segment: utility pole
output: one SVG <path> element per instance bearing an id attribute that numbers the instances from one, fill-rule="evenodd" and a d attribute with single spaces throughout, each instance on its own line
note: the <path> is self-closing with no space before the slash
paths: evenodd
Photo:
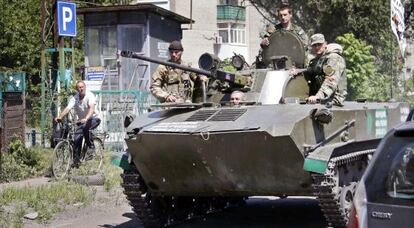
<path id="1" fill-rule="evenodd" d="M 391 71 L 390 78 L 391 76 L 390 91 L 390 99 L 392 100 L 394 96 L 393 92 L 394 78 L 394 57 L 395 59 L 394 52 L 394 46 L 393 37 L 391 36 L 391 65 L 390 69 Z"/>
<path id="2" fill-rule="evenodd" d="M 41 0 L 40 4 L 41 24 L 40 22 L 41 28 L 40 40 L 41 48 L 41 145 L 44 146 L 45 144 L 45 136 L 44 134 L 46 126 L 45 125 L 46 118 L 45 114 L 45 106 L 46 84 L 45 86 L 46 80 L 46 56 L 45 52 L 46 42 L 46 28 L 45 30 L 46 24 L 46 8 L 45 4 L 46 4 L 45 0 Z"/>

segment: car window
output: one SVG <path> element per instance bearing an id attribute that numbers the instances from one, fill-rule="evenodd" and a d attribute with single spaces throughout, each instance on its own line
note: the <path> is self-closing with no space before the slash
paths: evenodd
<path id="1" fill-rule="evenodd" d="M 414 199 L 414 142 L 401 147 L 397 155 L 393 159 L 388 176 L 386 183 L 387 194 L 392 198 L 409 199 Z"/>

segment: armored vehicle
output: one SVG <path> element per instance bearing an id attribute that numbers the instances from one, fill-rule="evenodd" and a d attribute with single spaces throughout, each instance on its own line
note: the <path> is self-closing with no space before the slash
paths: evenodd
<path id="1" fill-rule="evenodd" d="M 241 205 L 248 196 L 316 196 L 329 226 L 340 227 L 346 226 L 355 188 L 380 140 L 388 129 L 404 120 L 409 112 L 407 105 L 399 103 L 375 103 L 348 101 L 341 107 L 324 104 L 307 104 L 303 101 L 307 98 L 308 86 L 304 77 L 290 77 L 287 70 L 292 66 L 301 67 L 305 64 L 305 50 L 297 37 L 290 32 L 276 32 L 270 38 L 271 45 L 263 51 L 262 60 L 266 68 L 241 70 L 233 74 L 219 71 L 213 66 L 216 61 L 203 54 L 199 65 L 205 69 L 182 69 L 207 75 L 224 86 L 214 87 L 216 92 L 207 94 L 207 102 L 178 104 L 174 103 L 159 104 L 162 109 L 136 117 L 127 128 L 128 135 L 126 141 L 128 152 L 119 162 L 124 169 L 123 182 L 124 191 L 134 210 L 145 226 L 156 227 L 168 225 L 233 205 Z M 229 93 L 234 89 L 245 90 L 246 101 L 238 105 L 228 105 Z M 123 52 L 124 57 L 140 58 L 137 53 Z M 157 62 L 175 67 L 168 62 Z M 149 61 L 158 61 L 145 57 Z"/>

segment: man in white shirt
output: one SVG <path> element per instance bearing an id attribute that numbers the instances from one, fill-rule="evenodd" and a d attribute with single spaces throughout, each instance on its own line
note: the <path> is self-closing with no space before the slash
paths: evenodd
<path id="1" fill-rule="evenodd" d="M 60 122 L 63 117 L 64 117 L 73 107 L 77 115 L 78 127 L 75 132 L 75 164 L 79 159 L 80 151 L 82 144 L 82 140 L 84 136 L 85 141 L 89 149 L 94 149 L 93 141 L 91 135 L 91 130 L 95 129 L 99 125 L 101 121 L 97 116 L 97 112 L 95 110 L 96 103 L 94 94 L 90 91 L 86 91 L 86 84 L 82 81 L 78 81 L 76 85 L 78 93 L 70 99 L 67 106 L 58 117 L 54 118 L 56 122 Z"/>

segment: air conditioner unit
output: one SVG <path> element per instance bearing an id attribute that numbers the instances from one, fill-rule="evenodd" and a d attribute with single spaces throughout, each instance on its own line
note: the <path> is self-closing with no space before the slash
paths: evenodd
<path id="1" fill-rule="evenodd" d="M 221 36 L 216 36 L 215 39 L 215 43 L 218 44 L 222 44 L 223 42 L 223 40 Z"/>

